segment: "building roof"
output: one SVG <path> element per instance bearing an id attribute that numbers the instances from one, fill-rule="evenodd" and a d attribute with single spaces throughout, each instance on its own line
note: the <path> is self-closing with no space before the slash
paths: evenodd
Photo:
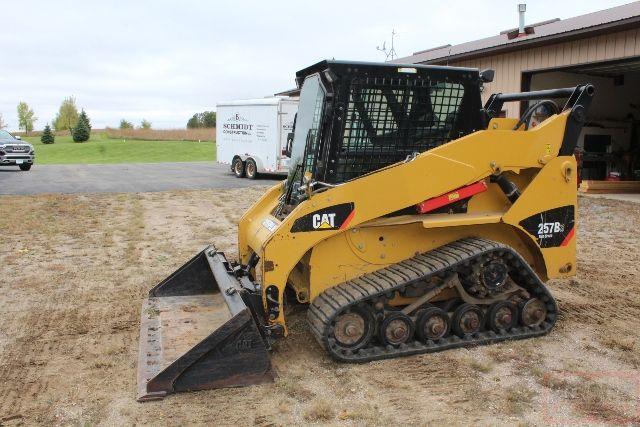
<path id="1" fill-rule="evenodd" d="M 280 96 L 299 97 L 300 95 L 300 88 L 294 88 L 286 90 L 274 94 L 274 96 Z"/>
<path id="2" fill-rule="evenodd" d="M 606 32 L 613 30 L 620 30 L 626 27 L 637 26 L 640 22 L 640 0 L 632 3 L 563 20 L 555 19 L 526 26 L 526 34 L 518 34 L 518 29 L 506 30 L 495 36 L 451 46 L 447 45 L 416 52 L 410 56 L 397 59 L 393 62 L 404 63 L 437 63 L 443 60 L 463 59 L 480 56 L 487 54 L 518 49 L 525 46 L 530 47 L 534 44 L 542 44 L 580 37 L 585 33 Z"/>

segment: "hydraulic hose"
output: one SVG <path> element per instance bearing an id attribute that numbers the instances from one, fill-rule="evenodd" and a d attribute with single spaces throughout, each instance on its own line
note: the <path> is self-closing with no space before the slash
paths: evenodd
<path id="1" fill-rule="evenodd" d="M 553 100 L 545 99 L 534 104 L 528 107 L 517 123 L 512 130 L 516 130 L 520 128 L 525 123 L 525 130 L 529 129 L 528 128 L 529 119 L 538 108 L 544 105 L 547 105 L 551 107 L 553 111 L 553 114 L 558 114 L 559 110 L 557 105 Z"/>

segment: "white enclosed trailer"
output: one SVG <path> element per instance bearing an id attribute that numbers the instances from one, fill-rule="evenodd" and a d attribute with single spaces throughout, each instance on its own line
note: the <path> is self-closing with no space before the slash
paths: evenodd
<path id="1" fill-rule="evenodd" d="M 298 106 L 298 98 L 280 97 L 225 102 L 217 103 L 217 134 L 216 141 L 218 162 L 230 165 L 232 171 L 239 177 L 245 176 L 252 179 L 260 173 L 266 173 L 287 174 L 289 165 L 289 157 L 285 155 L 288 134 L 293 130 L 294 119 Z"/>

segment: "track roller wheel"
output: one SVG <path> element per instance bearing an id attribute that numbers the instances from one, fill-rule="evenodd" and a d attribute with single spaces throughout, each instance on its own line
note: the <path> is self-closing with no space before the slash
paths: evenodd
<path id="1" fill-rule="evenodd" d="M 451 323 L 454 333 L 460 337 L 477 332 L 482 328 L 484 315 L 481 308 L 472 304 L 465 303 L 458 307 L 454 312 Z"/>
<path id="2" fill-rule="evenodd" d="M 342 314 L 337 317 L 333 326 L 333 335 L 338 345 L 346 349 L 355 350 L 362 348 L 368 345 L 374 333 L 375 327 L 374 317 L 370 309 L 360 306 L 352 307 Z"/>
<path id="3" fill-rule="evenodd" d="M 425 342 L 429 340 L 435 341 L 444 337 L 448 334 L 450 327 L 450 320 L 446 311 L 435 307 L 431 307 L 424 310 L 419 310 L 417 318 L 417 334 L 421 341 Z"/>
<path id="4" fill-rule="evenodd" d="M 382 322 L 379 329 L 379 338 L 384 345 L 388 345 L 397 346 L 410 340 L 413 336 L 415 328 L 413 322 L 409 316 L 401 312 L 393 312 L 386 317 Z"/>
<path id="5" fill-rule="evenodd" d="M 538 326 L 545 320 L 547 313 L 547 309 L 545 303 L 541 300 L 537 298 L 532 298 L 525 302 L 521 309 L 520 318 L 523 325 L 531 327 L 534 326 Z"/>
<path id="6" fill-rule="evenodd" d="M 516 305 L 509 301 L 500 301 L 492 304 L 487 314 L 487 320 L 489 328 L 495 332 L 508 331 L 512 328 L 517 325 L 518 317 L 518 310 Z"/>

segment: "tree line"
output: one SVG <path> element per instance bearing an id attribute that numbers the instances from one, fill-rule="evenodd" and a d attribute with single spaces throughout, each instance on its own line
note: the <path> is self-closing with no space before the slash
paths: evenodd
<path id="1" fill-rule="evenodd" d="M 121 129 L 133 129 L 134 125 L 129 121 L 125 119 L 121 119 L 119 127 Z M 152 124 L 148 120 L 144 119 L 143 118 L 139 126 L 139 129 L 151 129 Z"/>
<path id="2" fill-rule="evenodd" d="M 55 118 L 51 123 L 56 131 L 62 131 L 69 130 L 75 142 L 85 142 L 89 140 L 91 131 L 91 123 L 89 118 L 83 108 L 79 113 L 74 97 L 68 97 L 63 101 Z M 27 135 L 34 130 L 34 126 L 38 119 L 33 110 L 26 102 L 22 101 L 17 105 L 18 126 L 20 130 L 24 130 Z M 53 143 L 55 138 L 52 134 L 50 124 L 46 122 L 43 133 L 47 135 L 43 139 L 43 143 Z M 8 127 L 1 113 L 0 116 L 0 129 Z"/>
<path id="3" fill-rule="evenodd" d="M 64 99 L 54 119 L 51 124 L 56 131 L 70 131 L 75 142 L 85 142 L 90 138 L 91 124 L 89 119 L 83 108 L 79 113 L 75 97 L 71 96 Z M 24 130 L 27 134 L 33 131 L 34 126 L 38 119 L 33 110 L 26 102 L 20 102 L 17 107 L 18 121 L 20 130 Z M 205 111 L 200 113 L 195 113 L 187 122 L 186 126 L 188 129 L 201 128 L 216 128 L 216 112 L 210 111 Z M 121 119 L 119 129 L 134 129 L 133 123 L 125 119 Z M 53 143 L 54 137 L 48 137 L 52 134 L 50 124 L 46 123 L 44 130 L 47 134 L 47 143 Z M 152 123 L 143 118 L 138 128 L 143 129 L 151 129 Z M 7 125 L 0 112 L 0 129 L 5 129 Z"/>
<path id="4" fill-rule="evenodd" d="M 75 97 L 71 96 L 63 100 L 55 117 L 51 122 L 51 126 L 46 122 L 41 139 L 43 143 L 50 144 L 55 142 L 55 135 L 52 131 L 52 126 L 55 131 L 69 131 L 75 143 L 89 141 L 92 127 L 90 120 L 84 109 L 78 110 Z M 26 102 L 20 102 L 17 107 L 17 111 L 19 126 L 19 130 L 24 130 L 27 135 L 33 131 L 35 123 L 38 119 L 33 110 Z M 121 129 L 133 128 L 133 124 L 122 118 L 120 125 Z M 152 125 L 148 120 L 143 119 L 140 124 L 140 129 L 150 129 Z M 8 126 L 0 112 L 0 129 L 4 129 Z"/>
<path id="5" fill-rule="evenodd" d="M 205 111 L 203 112 L 194 114 L 188 121 L 186 126 L 190 129 L 197 128 L 216 128 L 216 113 L 212 111 Z"/>

